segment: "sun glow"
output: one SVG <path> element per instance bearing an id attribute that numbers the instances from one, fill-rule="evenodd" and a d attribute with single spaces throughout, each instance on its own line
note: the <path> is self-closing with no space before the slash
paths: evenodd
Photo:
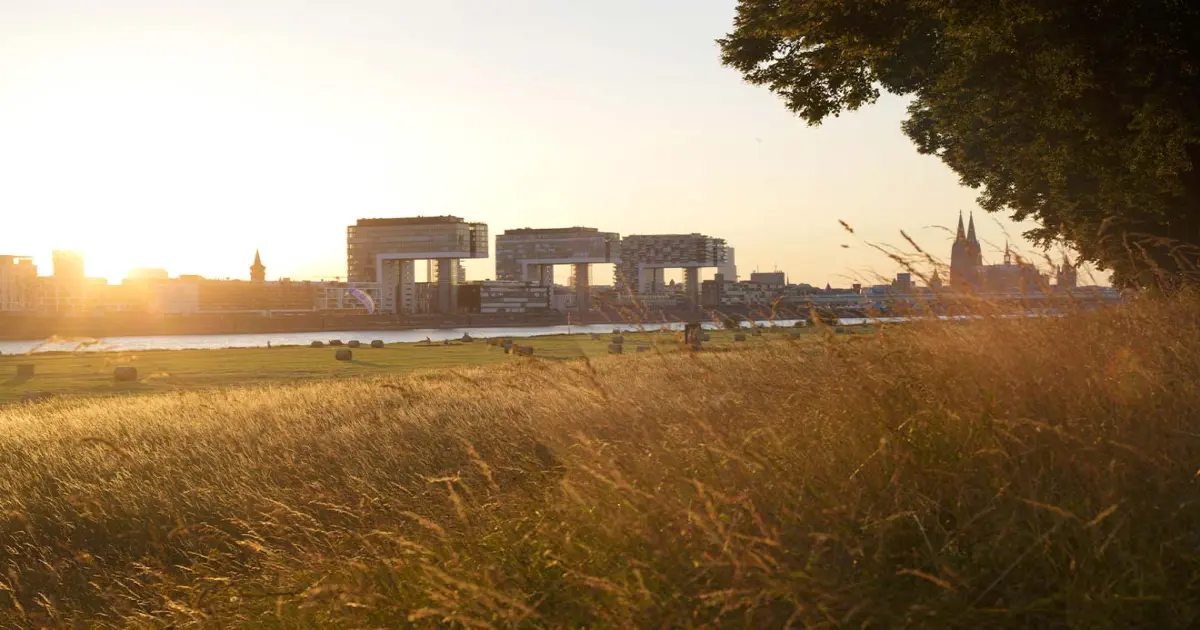
<path id="1" fill-rule="evenodd" d="M 7 194 L 16 196 L 29 224 L 35 216 L 43 227 L 25 239 L 36 252 L 43 273 L 49 273 L 49 250 L 70 248 L 85 255 L 88 275 L 118 281 L 136 267 L 166 267 L 170 272 L 242 277 L 256 249 L 271 241 L 268 261 L 302 261 L 311 255 L 311 246 L 281 247 L 297 229 L 325 229 L 334 242 L 344 233 L 344 218 L 330 215 L 329 208 L 397 205 L 391 190 L 399 177 L 419 176 L 419 166 L 395 150 L 387 155 L 352 119 L 336 127 L 316 111 L 329 105 L 318 96 L 302 97 L 234 65 L 212 57 L 157 59 L 114 53 L 102 56 L 61 56 L 46 66 L 24 94 L 0 104 L 1 168 L 13 177 Z M 327 261 L 309 261 L 315 275 L 344 273 L 344 260 L 333 256 Z M 395 145 L 409 149 L 420 141 L 411 137 Z M 53 230 L 44 230 L 46 216 L 53 217 Z"/>

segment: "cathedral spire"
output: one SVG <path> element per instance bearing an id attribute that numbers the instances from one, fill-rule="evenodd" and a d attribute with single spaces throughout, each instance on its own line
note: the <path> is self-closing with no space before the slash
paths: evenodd
<path id="1" fill-rule="evenodd" d="M 966 239 L 964 228 L 962 213 L 960 209 L 960 214 L 957 229 L 956 237 L 956 241 L 961 241 Z"/>
<path id="2" fill-rule="evenodd" d="M 977 240 L 973 215 L 973 210 L 970 216 L 969 226 L 967 236 L 967 240 L 972 243 L 977 243 Z"/>

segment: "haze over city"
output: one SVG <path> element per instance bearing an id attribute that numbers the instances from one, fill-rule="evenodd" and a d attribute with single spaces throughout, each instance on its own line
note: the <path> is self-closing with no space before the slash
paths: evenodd
<path id="1" fill-rule="evenodd" d="M 902 244 L 901 228 L 937 255 L 947 257 L 958 212 L 976 209 L 975 198 L 938 159 L 920 155 L 899 128 L 906 102 L 895 97 L 813 129 L 794 118 L 770 92 L 744 84 L 737 72 L 721 66 L 715 39 L 730 31 L 734 0 L 577 3 L 538 1 L 296 3 L 264 0 L 167 7 L 147 0 L 122 3 L 58 0 L 0 4 L 0 57 L 22 62 L 0 66 L 0 204 L 5 219 L 0 252 L 32 255 L 48 269 L 51 249 L 75 249 L 87 256 L 88 274 L 118 281 L 133 267 L 164 267 L 174 273 L 243 278 L 255 248 L 261 250 L 273 277 L 330 278 L 346 275 L 345 228 L 359 217 L 451 214 L 488 223 L 495 234 L 511 228 L 585 225 L 627 234 L 697 231 L 720 236 L 736 248 L 739 271 L 782 269 L 796 282 L 845 284 L 853 276 L 895 273 L 897 265 L 859 240 Z M 976 211 L 985 258 L 999 261 L 1006 236 L 1021 249 L 1023 225 Z M 492 277 L 493 261 L 466 262 L 471 278 Z M 611 270 L 597 268 L 597 281 L 609 281 Z M 838 218 L 855 227 L 855 237 L 842 230 Z"/>

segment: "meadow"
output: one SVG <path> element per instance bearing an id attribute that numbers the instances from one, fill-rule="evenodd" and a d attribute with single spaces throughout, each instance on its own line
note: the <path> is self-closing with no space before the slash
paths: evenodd
<path id="1" fill-rule="evenodd" d="M 441 368 L 506 364 L 516 360 L 481 338 L 471 342 L 390 344 L 381 349 L 369 348 L 369 339 L 362 339 L 363 347 L 353 349 L 352 361 L 336 361 L 334 347 L 285 346 L 210 350 L 156 350 L 132 352 L 58 352 L 0 356 L 0 405 L 22 401 L 27 392 L 45 392 L 58 396 L 106 396 L 195 390 L 217 387 L 389 375 Z M 536 357 L 550 361 L 605 357 L 613 335 L 603 335 L 597 340 L 590 335 L 550 335 L 512 340 L 519 345 L 533 347 Z M 635 353 L 640 345 L 658 353 L 681 351 L 682 334 L 676 331 L 622 333 L 626 353 Z M 117 366 L 132 366 L 138 370 L 137 382 L 115 382 L 112 374 Z M 712 331 L 710 348 L 722 348 L 734 345 L 734 332 Z M 752 344 L 787 336 L 800 329 L 779 329 L 758 337 L 748 333 L 745 343 Z M 36 373 L 32 379 L 18 376 L 17 365 L 32 364 Z"/>
<path id="2" fill-rule="evenodd" d="M 1200 300 L 1183 296 L 1057 319 L 883 326 L 846 338 L 818 328 L 811 337 L 747 344 L 722 352 L 657 352 L 569 361 L 499 355 L 495 365 L 450 367 L 395 374 L 145 393 L 139 396 L 58 398 L 45 403 L 0 407 L 0 627 L 498 628 L 933 627 L 1193 628 L 1200 624 Z"/>

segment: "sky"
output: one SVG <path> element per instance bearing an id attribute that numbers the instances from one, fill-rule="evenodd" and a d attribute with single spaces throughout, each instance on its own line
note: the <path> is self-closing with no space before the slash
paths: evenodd
<path id="1" fill-rule="evenodd" d="M 204 0 L 0 0 L 0 184 L 0 254 L 34 255 L 42 274 L 49 274 L 52 249 L 75 249 L 86 256 L 88 275 L 119 281 L 133 267 L 162 267 L 175 274 L 244 278 L 258 248 L 271 278 L 311 279 L 345 277 L 345 227 L 359 218 L 450 214 L 487 223 L 493 235 L 512 228 L 586 226 L 627 234 L 699 232 L 724 238 L 735 248 L 738 273 L 783 269 L 793 282 L 836 285 L 897 272 L 896 265 L 866 243 L 904 244 L 901 230 L 947 261 L 957 213 L 974 210 L 986 260 L 999 261 L 1006 237 L 1022 249 L 1024 226 L 978 210 L 975 197 L 939 159 L 919 155 L 900 129 L 906 103 L 895 97 L 813 128 L 792 116 L 779 98 L 721 65 L 716 40 L 731 29 L 736 0 Z M 471 280 L 495 277 L 491 260 L 466 263 Z M 603 283 L 612 273 L 598 268 L 594 276 Z"/>

